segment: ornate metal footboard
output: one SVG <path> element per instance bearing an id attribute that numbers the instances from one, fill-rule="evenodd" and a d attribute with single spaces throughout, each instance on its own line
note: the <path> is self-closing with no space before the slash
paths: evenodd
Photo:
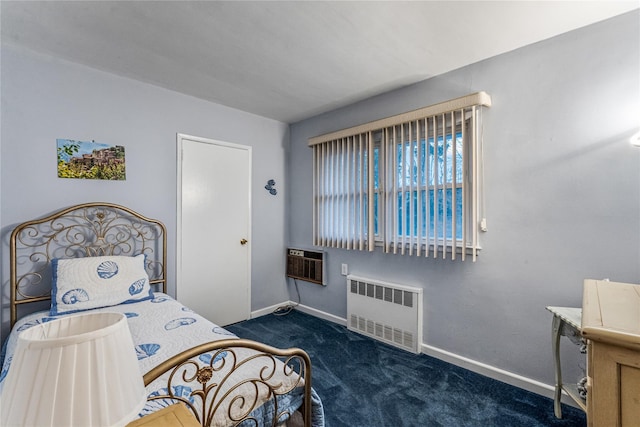
<path id="1" fill-rule="evenodd" d="M 202 426 L 245 426 L 278 425 L 292 415 L 291 402 L 301 402 L 300 410 L 306 427 L 311 427 L 311 363 L 307 353 L 297 348 L 279 349 L 257 342 L 241 339 L 229 339 L 206 343 L 185 351 L 167 360 L 144 375 L 144 382 L 148 390 L 154 390 L 148 397 L 149 404 L 158 401 L 162 406 L 179 402 L 185 404 L 194 414 Z"/>

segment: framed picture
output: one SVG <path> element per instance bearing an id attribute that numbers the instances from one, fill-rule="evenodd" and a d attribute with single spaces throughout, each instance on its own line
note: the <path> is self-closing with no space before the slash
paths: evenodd
<path id="1" fill-rule="evenodd" d="M 91 179 L 110 180 L 126 180 L 125 155 L 125 150 L 123 146 L 100 143 L 93 141 L 82 141 L 67 139 L 57 139 L 57 169 L 59 178 Z"/>

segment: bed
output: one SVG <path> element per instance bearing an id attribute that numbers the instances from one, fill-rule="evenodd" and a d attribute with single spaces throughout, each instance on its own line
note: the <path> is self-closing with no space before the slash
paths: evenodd
<path id="1" fill-rule="evenodd" d="M 202 426 L 291 426 L 322 427 L 324 423 L 322 403 L 311 386 L 311 362 L 307 353 L 297 348 L 279 349 L 257 342 L 239 338 L 184 306 L 167 294 L 166 258 L 167 246 L 166 227 L 159 221 L 148 218 L 126 207 L 108 203 L 87 203 L 67 208 L 42 218 L 20 224 L 13 231 L 10 241 L 10 318 L 12 331 L 2 346 L 0 380 L 0 390 L 9 369 L 19 333 L 35 325 L 78 313 L 103 311 L 125 313 L 131 333 L 148 397 L 146 405 L 138 416 L 143 416 L 175 403 L 182 403 L 191 411 Z M 97 285 L 86 275 L 89 269 L 99 276 Z"/>

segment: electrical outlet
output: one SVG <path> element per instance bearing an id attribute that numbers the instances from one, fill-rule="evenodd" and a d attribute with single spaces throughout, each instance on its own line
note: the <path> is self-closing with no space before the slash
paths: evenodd
<path id="1" fill-rule="evenodd" d="M 348 274 L 348 265 L 343 263 L 341 266 L 341 274 L 345 276 Z"/>

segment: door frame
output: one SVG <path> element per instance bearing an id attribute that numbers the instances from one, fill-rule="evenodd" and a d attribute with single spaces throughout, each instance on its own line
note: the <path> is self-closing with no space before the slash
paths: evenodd
<path id="1" fill-rule="evenodd" d="M 177 163 L 177 198 L 176 205 L 177 209 L 176 214 L 176 272 L 175 295 L 177 300 L 179 296 L 180 283 L 182 279 L 182 156 L 183 140 L 188 140 L 203 143 L 217 145 L 230 148 L 245 150 L 248 152 L 248 175 L 247 206 L 249 210 L 246 227 L 247 227 L 247 237 L 249 244 L 247 259 L 247 266 L 248 270 L 247 275 L 248 282 L 247 299 L 248 312 L 246 313 L 247 319 L 251 319 L 251 312 L 252 266 L 251 247 L 252 238 L 251 233 L 252 211 L 252 147 L 244 145 L 217 140 L 180 133 L 176 133 Z"/>

